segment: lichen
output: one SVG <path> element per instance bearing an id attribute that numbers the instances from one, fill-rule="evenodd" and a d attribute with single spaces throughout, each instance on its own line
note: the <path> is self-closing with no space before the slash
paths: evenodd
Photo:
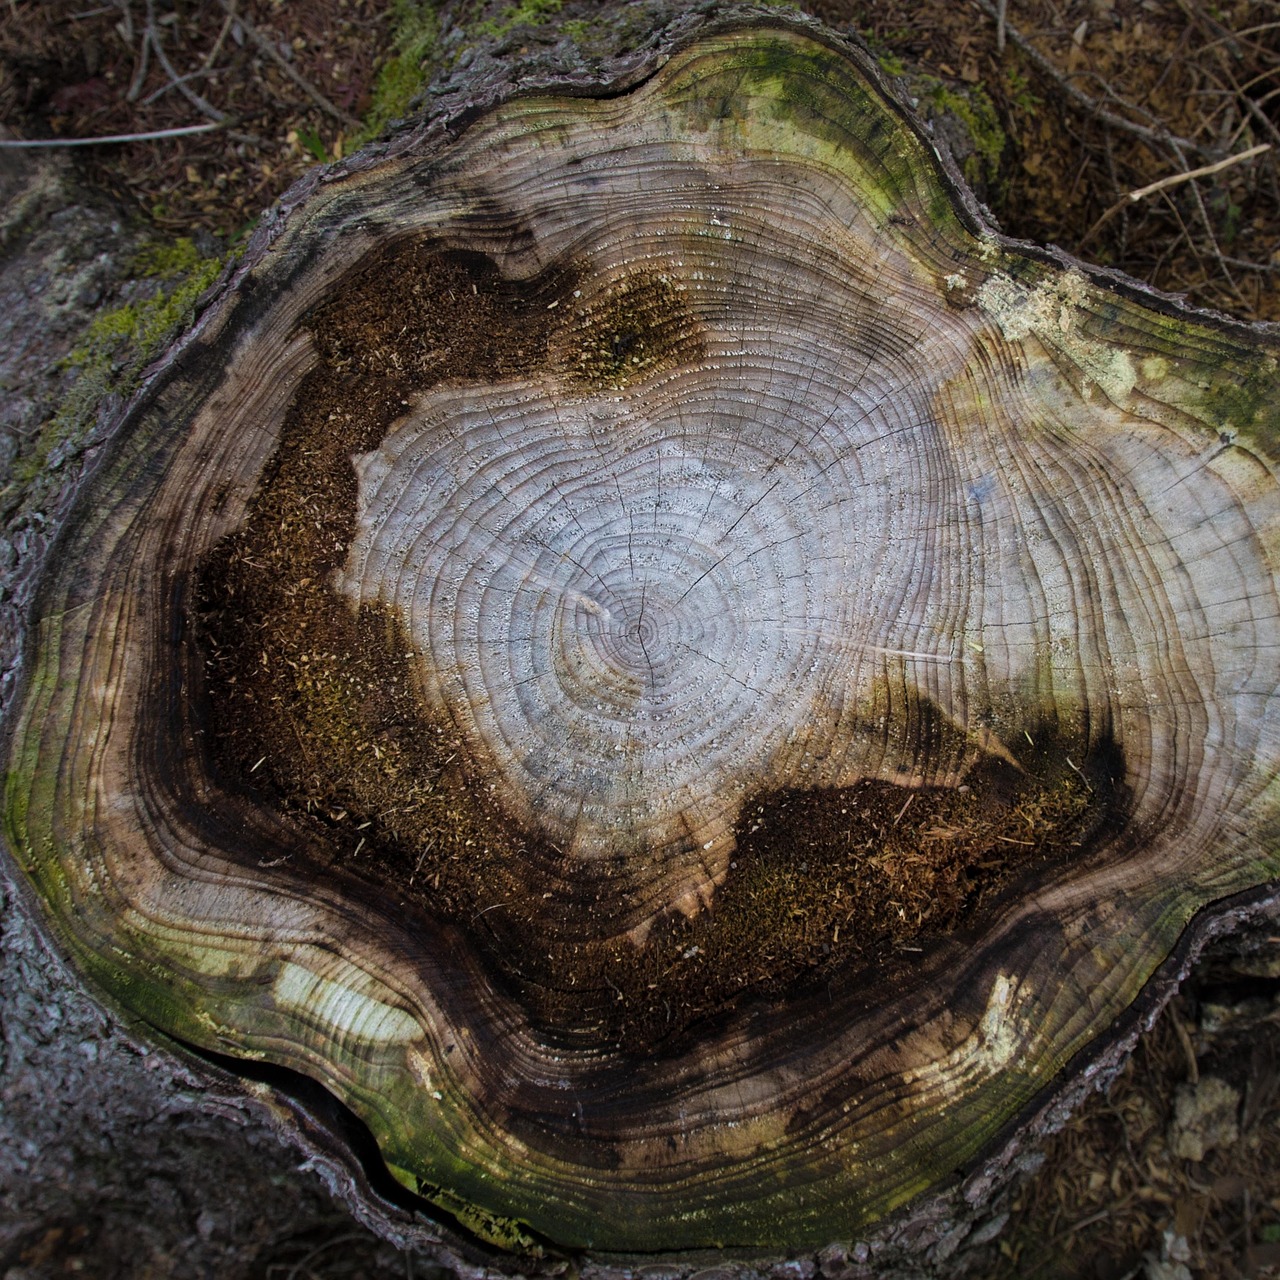
<path id="1" fill-rule="evenodd" d="M 904 1073 L 905 1083 L 924 1082 L 931 1088 L 950 1094 L 959 1094 L 974 1073 L 992 1075 L 1009 1068 L 1025 1035 L 1023 1008 L 1030 1003 L 1029 993 L 1020 989 L 1018 980 L 1000 973 L 994 980 L 982 1018 L 966 1038 L 944 1055 Z"/>
<path id="2" fill-rule="evenodd" d="M 84 444 L 95 423 L 98 408 L 110 396 L 127 397 L 137 388 L 144 370 L 193 318 L 199 300 L 221 273 L 226 259 L 219 255 L 206 255 L 190 238 L 180 238 L 173 242 L 148 245 L 135 256 L 130 269 L 142 295 L 98 315 L 87 327 L 80 342 L 62 362 L 70 379 L 68 392 L 54 415 L 44 424 L 34 449 L 15 466 L 11 482 L 23 488 L 47 468 L 57 466 Z"/>
<path id="3" fill-rule="evenodd" d="M 402 1185 L 454 1217 L 462 1226 L 484 1242 L 516 1254 L 537 1258 L 543 1255 L 542 1247 L 523 1221 L 487 1211 L 448 1189 L 428 1181 L 400 1165 L 388 1162 L 391 1173 Z"/>
<path id="4" fill-rule="evenodd" d="M 1033 335 L 1051 349 L 1061 351 L 1080 371 L 1078 390 L 1088 400 L 1095 386 L 1116 405 L 1125 406 L 1138 378 L 1131 353 L 1120 345 L 1106 343 L 1089 336 L 1080 320 L 1099 305 L 1096 290 L 1079 271 L 1072 270 L 1039 281 L 1032 290 L 1002 272 L 994 274 L 981 286 L 977 296 L 979 306 L 999 327 L 1007 341 L 1019 343 Z"/>

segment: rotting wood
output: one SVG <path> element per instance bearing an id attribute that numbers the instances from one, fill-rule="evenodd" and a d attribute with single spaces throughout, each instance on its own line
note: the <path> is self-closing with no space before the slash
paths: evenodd
<path id="1" fill-rule="evenodd" d="M 186 1043 L 312 1074 L 368 1122 L 398 1178 L 491 1245 L 656 1252 L 712 1245 L 815 1248 L 871 1222 L 964 1166 L 1112 1027 L 1203 905 L 1274 879 L 1275 340 L 1007 245 L 981 227 L 855 51 L 781 25 L 707 33 L 630 92 L 607 98 L 522 96 L 474 122 L 451 147 L 400 155 L 322 186 L 242 272 L 233 293 L 134 414 L 77 512 L 36 613 L 36 652 L 10 757 L 6 826 L 66 945 L 120 1003 Z"/>

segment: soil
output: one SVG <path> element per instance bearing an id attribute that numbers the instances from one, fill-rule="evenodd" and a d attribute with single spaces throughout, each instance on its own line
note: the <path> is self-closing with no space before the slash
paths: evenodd
<path id="1" fill-rule="evenodd" d="M 1280 24 L 1273 0 L 1012 0 L 1002 28 L 993 2 L 812 0 L 807 11 L 863 37 L 931 118 L 1008 234 L 1063 247 L 1243 318 L 1280 320 L 1280 163 L 1268 144 L 1280 149 Z M 75 151 L 80 180 L 134 211 L 129 233 L 204 234 L 233 245 L 264 206 L 317 159 L 339 155 L 357 136 L 408 5 L 375 0 L 242 0 L 233 8 L 158 0 L 10 0 L 0 7 L 0 121 L 17 136 L 66 138 L 165 130 L 232 117 L 219 131 Z M 934 1274 L 1169 1279 L 1280 1275 L 1280 925 L 1274 924 L 1203 961 L 1118 1074 L 1046 1147 L 1040 1169 L 956 1252 L 934 1262 Z M 66 976 L 21 928 L 19 907 L 7 900 L 4 1105 L 21 1118 L 5 1131 L 6 1208 L 0 1216 L 0 1265 L 7 1280 L 59 1275 L 382 1276 L 412 1274 L 413 1260 L 379 1244 L 291 1170 L 289 1156 L 257 1149 L 245 1156 L 262 1166 L 244 1180 L 263 1212 L 240 1218 L 245 1197 L 189 1183 L 192 1152 L 227 1140 L 205 1124 L 199 1089 L 175 1112 L 173 1157 L 144 1170 L 113 1165 L 107 1146 L 90 1157 L 91 1116 L 76 1147 L 40 1126 L 37 1097 L 66 1066 L 40 1056 L 67 1028 L 39 1022 Z M 454 5 L 447 17 L 498 56 L 519 59 L 553 43 L 570 22 L 588 28 L 599 5 L 583 3 L 517 6 Z M 360 804 L 331 777 L 303 775 L 296 750 L 292 773 L 271 775 L 315 820 L 357 831 L 388 782 L 380 763 Z M 250 655 L 235 653 L 217 619 L 248 565 L 241 546 L 207 579 L 211 660 L 248 672 Z M 1016 797 L 984 846 L 939 867 L 945 923 L 961 920 L 967 891 L 946 895 L 1003 835 L 1010 840 L 1031 796 Z M 71 1017 L 88 1067 L 132 1079 L 149 1060 L 104 1059 L 102 1017 L 88 1005 Z M 348 652 L 374 663 L 367 682 L 382 683 L 385 628 L 374 615 L 354 622 Z M 836 920 L 800 929 L 799 965 L 820 973 Z M 63 1213 L 38 1212 L 22 1181 L 67 1188 Z M 287 661 L 291 642 L 332 655 L 336 641 L 303 631 L 279 637 L 275 658 Z M 247 715 L 226 767 L 252 772 L 256 755 Z M 422 714 L 408 705 L 382 708 L 357 737 L 371 741 L 390 722 Z M 947 828 L 953 817 L 918 799 L 909 816 L 919 830 Z M 655 1006 L 636 993 L 634 1021 L 608 1034 L 651 1033 Z M 1064 840 L 1080 837 L 1080 796 L 1062 796 Z M 1207 1121 L 1209 1080 L 1222 1081 L 1228 1124 Z M 458 914 L 485 907 L 479 886 L 457 886 Z M 425 870 L 392 860 L 381 871 L 409 884 Z M 760 849 L 757 892 L 778 893 Z M 867 806 L 893 820 L 898 799 L 878 796 Z M 262 1169 L 281 1179 L 279 1202 L 268 1199 Z M 610 377 L 610 345 L 588 376 Z M 914 933 L 886 930 L 890 945 L 912 944 Z M 76 1193 L 74 1161 L 92 1166 Z M 425 777 L 442 765 L 435 759 L 413 764 Z M 311 694 L 323 693 L 325 675 L 311 672 Z M 128 1224 L 150 1218 L 147 1231 L 132 1237 Z M 26 447 L 6 438 L 9 463 Z M 220 1253 L 208 1242 L 234 1236 Z M 778 812 L 795 798 L 770 798 Z"/>
<path id="2" fill-rule="evenodd" d="M 157 131 L 227 120 L 227 128 L 180 139 L 168 138 L 86 150 L 82 157 L 85 175 L 156 226 L 186 236 L 200 229 L 231 240 L 249 231 L 260 212 L 317 160 L 339 158 L 367 111 L 379 58 L 388 48 L 392 15 L 387 0 L 312 0 L 287 6 L 267 0 L 176 4 L 162 0 L 103 3 L 74 0 L 9 0 L 0 19 L 0 121 L 23 137 L 89 137 Z M 319 106 L 298 78 L 329 105 Z"/>

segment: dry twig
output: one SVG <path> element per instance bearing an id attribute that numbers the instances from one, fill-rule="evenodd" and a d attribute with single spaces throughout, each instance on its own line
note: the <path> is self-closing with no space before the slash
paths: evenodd
<path id="1" fill-rule="evenodd" d="M 1273 144 L 1263 143 L 1214 163 L 1179 172 L 1127 193 L 1106 210 L 1092 225 L 1077 244 L 1077 251 L 1090 241 L 1099 229 L 1126 206 L 1137 203 L 1149 196 L 1189 181 L 1213 175 L 1271 150 Z"/>
<path id="2" fill-rule="evenodd" d="M 216 131 L 222 127 L 218 122 L 183 127 L 95 137 L 59 138 L 24 140 L 0 140 L 0 148 L 15 149 L 68 147 L 112 144 L 180 137 Z"/>
<path id="3" fill-rule="evenodd" d="M 144 45 L 149 42 L 163 68 L 173 84 L 194 107 L 213 121 L 221 125 L 229 122 L 230 117 L 193 90 L 186 82 L 188 78 L 180 75 L 167 56 L 155 21 L 154 0 L 146 0 L 147 16 L 147 24 L 143 37 Z"/>
<path id="4" fill-rule="evenodd" d="M 224 9 L 230 15 L 234 14 L 241 27 L 255 45 L 276 64 L 279 68 L 312 102 L 349 129 L 359 129 L 359 121 L 354 117 L 331 102 L 324 94 L 301 75 L 284 57 L 274 43 L 265 36 L 244 16 L 236 14 L 231 0 L 220 0 Z"/>
<path id="5" fill-rule="evenodd" d="M 1003 28 L 1008 38 L 1028 59 L 1042 75 L 1051 80 L 1066 98 L 1104 124 L 1161 147 L 1175 146 L 1208 159 L 1218 158 L 1215 153 L 1191 140 L 1176 136 L 1166 129 L 1151 128 L 1117 115 L 1073 84 L 1016 28 L 1006 21 Z M 999 24 L 1000 20 L 999 10 L 992 0 L 971 0 L 981 11 Z"/>

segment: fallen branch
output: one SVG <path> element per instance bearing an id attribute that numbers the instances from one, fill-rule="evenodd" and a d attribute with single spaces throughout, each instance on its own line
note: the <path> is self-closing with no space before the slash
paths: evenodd
<path id="1" fill-rule="evenodd" d="M 1207 159 L 1215 159 L 1215 153 L 1195 142 L 1172 134 L 1167 130 L 1151 128 L 1129 120 L 1110 111 L 1070 82 L 1047 57 L 1001 15 L 999 8 L 989 0 L 972 0 L 975 6 L 997 23 L 997 34 L 1001 31 L 1031 62 L 1041 74 L 1052 80 L 1066 98 L 1104 124 L 1161 147 L 1175 146 Z"/>
<path id="2" fill-rule="evenodd" d="M 1223 279 L 1225 279 L 1238 303 L 1247 306 L 1247 302 L 1223 257 L 1220 245 L 1218 244 L 1213 222 L 1205 205 L 1199 187 L 1193 183 L 1189 187 L 1190 194 L 1207 237 L 1209 246 L 1217 263 Z M 1175 148 L 1180 163 L 1186 172 L 1186 160 L 1180 149 Z M 1165 187 L 1160 190 L 1166 202 L 1172 204 Z"/>
<path id="3" fill-rule="evenodd" d="M 1173 174 L 1143 187 L 1128 192 L 1105 211 L 1092 225 L 1079 242 L 1077 249 L 1081 248 L 1090 241 L 1100 228 L 1125 207 L 1138 203 L 1149 196 L 1189 181 L 1216 174 L 1273 149 L 1271 143 L 1263 143 L 1211 164 Z"/>
<path id="4" fill-rule="evenodd" d="M 136 58 L 134 71 L 126 95 L 126 102 L 135 102 L 141 93 L 149 68 L 149 55 L 150 41 L 144 36 L 139 47 Z M 131 7 L 126 2 L 122 7 L 123 14 L 121 35 L 127 46 L 132 48 L 134 37 L 134 27 Z"/>
<path id="5" fill-rule="evenodd" d="M 199 111 L 213 121 L 221 125 L 229 122 L 231 118 L 186 84 L 187 78 L 180 74 L 169 59 L 156 27 L 154 8 L 154 0 L 147 0 L 147 25 L 143 36 L 144 44 L 149 41 L 157 58 L 174 87 Z"/>
<path id="6" fill-rule="evenodd" d="M 235 12 L 230 0 L 221 0 L 222 6 L 229 15 L 234 15 L 242 28 L 256 46 L 274 62 L 277 66 L 312 102 L 349 129 L 359 129 L 360 121 L 337 106 L 288 63 L 272 41 L 267 38 L 244 16 Z"/>
<path id="7" fill-rule="evenodd" d="M 153 140 L 193 135 L 215 131 L 223 126 L 218 123 L 206 123 L 198 125 L 122 134 L 92 137 L 8 140 L 0 140 L 0 148 L 17 149 L 101 145 Z"/>
<path id="8" fill-rule="evenodd" d="M 209 68 L 202 68 L 180 78 L 180 80 L 170 80 L 140 101 L 140 106 L 144 107 L 157 100 L 172 89 L 181 87 L 181 85 L 211 74 L 216 74 L 216 70 Z"/>

